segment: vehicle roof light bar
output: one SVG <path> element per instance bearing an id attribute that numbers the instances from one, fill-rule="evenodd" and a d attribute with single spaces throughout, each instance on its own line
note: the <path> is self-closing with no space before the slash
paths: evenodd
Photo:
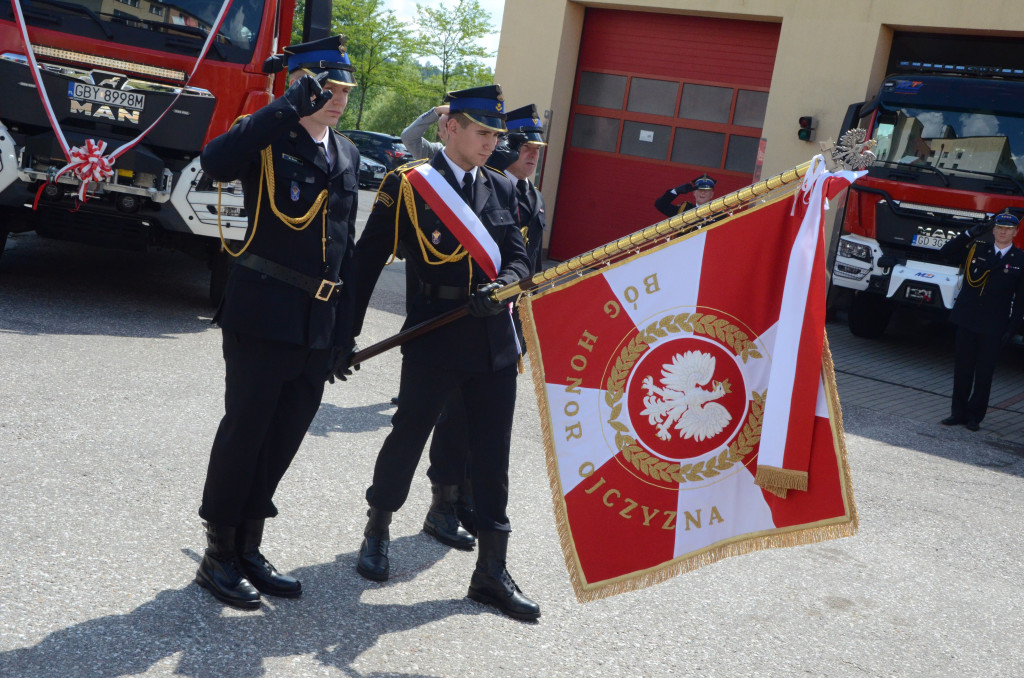
<path id="1" fill-rule="evenodd" d="M 1024 78 L 1024 68 L 1016 68 L 958 64 L 948 64 L 920 61 L 902 60 L 897 63 L 901 70 L 940 73 L 965 74 L 993 76 L 1016 77 Z"/>
<path id="2" fill-rule="evenodd" d="M 33 45 L 33 49 L 36 54 L 68 62 L 112 69 L 122 73 L 127 72 L 183 82 L 186 77 L 186 72 L 147 65 L 139 63 L 113 59 L 56 48 L 38 45 Z"/>

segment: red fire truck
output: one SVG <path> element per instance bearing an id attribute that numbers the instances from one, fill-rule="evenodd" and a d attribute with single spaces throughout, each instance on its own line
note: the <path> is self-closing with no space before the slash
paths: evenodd
<path id="1" fill-rule="evenodd" d="M 899 74 L 886 77 L 875 100 L 850 106 L 843 132 L 865 119 L 868 136 L 876 141 L 877 163 L 850 189 L 838 226 L 832 273 L 832 291 L 849 295 L 848 319 L 851 332 L 858 336 L 876 338 L 882 335 L 895 307 L 913 308 L 940 318 L 947 316 L 962 282 L 957 263 L 942 259 L 938 249 L 970 225 L 987 220 L 1006 207 L 1024 209 L 1024 70 L 901 62 Z M 1015 243 L 1024 247 L 1024 228 Z"/>
<path id="2" fill-rule="evenodd" d="M 155 247 L 172 247 L 210 260 L 212 297 L 219 297 L 228 258 L 220 252 L 220 230 L 227 239 L 240 240 L 246 225 L 240 185 L 225 186 L 219 198 L 221 228 L 218 224 L 218 189 L 200 170 L 199 151 L 208 140 L 224 131 L 236 118 L 267 104 L 286 83 L 262 72 L 264 60 L 290 42 L 296 0 L 234 0 L 195 75 L 189 79 L 223 4 L 218 0 L 21 0 L 21 17 L 11 5 L 0 17 L 0 206 L 0 252 L 9 232 L 36 231 L 40 236 L 143 251 Z M 57 173 L 69 164 L 55 126 L 72 149 L 106 141 L 108 154 L 141 135 L 163 113 L 164 118 L 133 147 L 115 160 L 111 177 L 88 183 L 84 202 L 79 192 L 82 182 L 73 172 Z M 323 1 L 306 14 L 306 35 L 326 34 Z M 24 37 L 26 33 L 50 107 L 44 106 Z"/>

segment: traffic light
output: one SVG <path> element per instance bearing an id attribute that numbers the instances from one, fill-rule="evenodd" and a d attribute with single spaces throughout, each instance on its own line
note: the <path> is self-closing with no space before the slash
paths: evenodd
<path id="1" fill-rule="evenodd" d="M 801 116 L 798 121 L 799 125 L 798 134 L 798 138 L 803 141 L 812 141 L 814 137 L 814 130 L 816 127 L 816 121 L 814 117 L 810 116 Z"/>

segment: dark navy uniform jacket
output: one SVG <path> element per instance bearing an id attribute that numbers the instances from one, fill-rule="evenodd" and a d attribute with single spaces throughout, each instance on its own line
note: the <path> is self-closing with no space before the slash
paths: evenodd
<path id="1" fill-rule="evenodd" d="M 689 210 L 697 206 L 693 203 L 686 201 L 678 205 L 672 205 L 673 201 L 680 196 L 671 192 L 671 190 L 665 193 L 655 201 L 655 207 L 667 217 L 671 217 Z"/>
<path id="2" fill-rule="evenodd" d="M 542 256 L 543 234 L 546 227 L 545 218 L 545 206 L 543 197 L 539 190 L 531 182 L 524 196 L 517 191 L 517 196 L 520 212 L 520 220 L 526 229 L 525 237 L 530 265 L 532 274 L 540 271 L 542 267 Z"/>
<path id="3" fill-rule="evenodd" d="M 334 168 L 330 168 L 309 134 L 298 122 L 299 116 L 282 98 L 237 122 L 229 131 L 211 141 L 201 152 L 202 169 L 217 181 L 241 180 L 244 188 L 244 204 L 249 220 L 246 239 L 257 229 L 248 251 L 312 278 L 346 282 L 342 290 L 326 302 L 317 300 L 301 289 L 240 265 L 233 266 L 220 307 L 214 319 L 224 329 L 312 348 L 347 347 L 351 345 L 352 276 L 354 245 L 354 222 L 357 209 L 359 156 L 354 144 L 335 132 L 330 133 Z M 262 168 L 261 150 L 269 145 L 272 151 L 274 196 L 278 210 L 291 218 L 305 215 L 323 189 L 328 190 L 325 234 L 321 212 L 300 232 L 278 219 L 271 207 L 265 178 L 259 215 L 255 215 Z M 245 240 L 228 244 L 235 253 L 241 248 Z M 326 236 L 326 261 L 323 250 Z"/>
<path id="4" fill-rule="evenodd" d="M 401 349 L 405 359 L 442 365 L 471 372 L 496 371 L 517 363 L 519 356 L 517 340 L 510 313 L 481 318 L 466 316 L 404 344 Z M 403 199 L 398 217 L 398 237 L 405 254 L 406 273 L 409 277 L 406 328 L 430 319 L 467 303 L 469 293 L 490 281 L 474 260 L 471 271 L 468 256 L 456 262 L 432 265 L 425 261 L 419 240 Z M 504 285 L 529 275 L 530 269 L 518 218 L 514 187 L 507 176 L 481 166 L 477 171 L 473 209 L 499 247 L 502 262 L 496 281 Z M 357 273 L 354 333 L 359 334 L 371 294 L 381 271 L 394 250 L 397 200 L 403 172 L 412 166 L 408 165 L 389 174 L 382 183 L 373 209 L 356 247 Z M 460 243 L 419 195 L 415 193 L 414 202 L 420 231 L 436 250 L 443 254 L 452 254 Z M 439 150 L 429 162 L 458 190 L 447 162 Z M 464 291 L 463 298 L 445 299 L 431 293 L 424 285 Z"/>
<path id="5" fill-rule="evenodd" d="M 951 317 L 952 323 L 982 334 L 1000 336 L 1008 330 L 1019 331 L 1024 313 L 1024 251 L 1013 245 L 999 261 L 992 243 L 978 241 L 971 262 L 964 262 L 972 243 L 972 239 L 965 231 L 944 246 L 941 252 L 950 262 L 967 266 L 962 287 L 956 299 Z M 978 280 L 988 272 L 984 286 L 974 287 L 967 283 L 968 271 L 971 279 Z"/>

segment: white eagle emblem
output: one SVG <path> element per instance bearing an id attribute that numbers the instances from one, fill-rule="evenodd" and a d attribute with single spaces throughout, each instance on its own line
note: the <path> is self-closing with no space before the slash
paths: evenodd
<path id="1" fill-rule="evenodd" d="M 648 394 L 643 401 L 646 408 L 640 414 L 648 416 L 650 424 L 657 427 L 659 438 L 666 441 L 671 439 L 670 429 L 674 423 L 683 439 L 692 438 L 699 441 L 718 435 L 732 419 L 728 410 L 721 404 L 714 401 L 731 391 L 729 381 L 713 381 L 711 390 L 702 387 L 710 381 L 715 372 L 716 360 L 714 356 L 697 350 L 674 355 L 671 363 L 663 365 L 661 383 L 665 388 L 656 387 L 651 376 L 645 377 L 641 385 Z"/>

